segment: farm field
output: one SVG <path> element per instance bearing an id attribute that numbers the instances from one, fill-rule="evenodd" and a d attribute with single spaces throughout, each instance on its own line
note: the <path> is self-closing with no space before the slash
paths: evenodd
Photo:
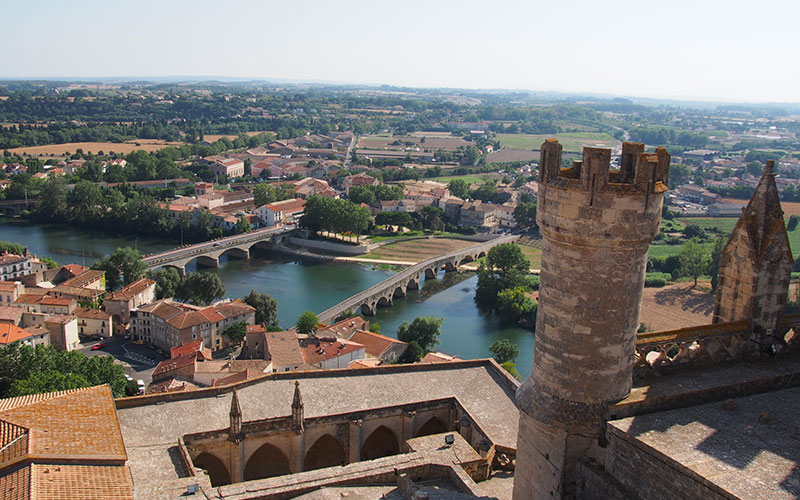
<path id="1" fill-rule="evenodd" d="M 505 148 L 487 155 L 487 163 L 504 163 L 516 161 L 539 161 L 539 151 L 524 150 L 518 149 L 506 149 Z"/>
<path id="2" fill-rule="evenodd" d="M 462 240 L 438 238 L 436 239 L 423 239 L 399 242 L 386 245 L 378 248 L 364 255 L 363 257 L 384 260 L 411 261 L 418 262 L 459 249 L 465 248 L 476 245 L 477 242 Z"/>
<path id="3" fill-rule="evenodd" d="M 419 136 L 393 136 L 389 134 L 379 134 L 375 135 L 367 135 L 359 137 L 357 147 L 365 149 L 383 149 L 385 148 L 399 150 L 412 146 L 405 144 L 406 142 L 411 143 L 422 150 L 435 150 L 439 149 L 450 150 L 455 150 L 462 146 L 466 147 L 474 144 L 459 137 L 455 137 L 448 134 L 444 136 L 438 134 L 434 136 L 423 135 Z M 390 145 L 396 141 L 400 141 L 400 145 Z M 424 136 L 425 142 L 421 142 Z"/>
<path id="4" fill-rule="evenodd" d="M 606 133 L 590 132 L 572 132 L 574 133 L 552 134 L 497 134 L 497 138 L 504 148 L 515 149 L 536 150 L 538 151 L 541 145 L 546 139 L 555 137 L 563 147 L 565 152 L 581 152 L 583 146 L 588 146 L 612 148 L 621 148 L 621 142 L 617 140 L 611 135 Z"/>
<path id="5" fill-rule="evenodd" d="M 12 154 L 27 154 L 32 156 L 55 157 L 68 156 L 75 153 L 77 149 L 81 149 L 86 153 L 91 152 L 97 154 L 100 150 L 106 154 L 115 153 L 127 154 L 135 150 L 144 150 L 149 152 L 156 151 L 171 146 L 181 145 L 184 143 L 176 142 L 170 142 L 152 139 L 144 139 L 136 141 L 131 141 L 123 143 L 101 142 L 85 142 L 54 144 L 50 145 L 13 148 L 9 150 Z"/>
<path id="6" fill-rule="evenodd" d="M 714 295 L 708 292 L 711 285 L 707 282 L 698 281 L 698 288 L 692 288 L 692 282 L 683 282 L 670 285 L 660 288 L 644 288 L 639 322 L 645 323 L 650 331 L 658 331 L 674 329 L 711 323 L 711 316 L 714 304 Z"/>
<path id="7" fill-rule="evenodd" d="M 703 229 L 708 229 L 714 227 L 719 229 L 719 236 L 726 240 L 736 224 L 739 218 L 729 217 L 714 218 L 708 217 L 700 217 L 698 218 L 682 218 L 677 220 L 680 224 L 685 225 L 693 224 L 698 226 Z M 659 244 L 650 246 L 649 253 L 650 257 L 663 258 L 674 255 L 678 255 L 681 251 L 683 244 L 673 245 Z M 788 237 L 793 256 L 797 257 L 800 256 L 800 227 L 788 232 Z M 713 250 L 715 237 L 712 233 L 711 241 L 702 244 L 710 251 Z M 787 203 L 782 203 L 787 216 L 790 215 L 785 207 Z M 788 217 L 784 220 L 788 225 Z"/>
<path id="8" fill-rule="evenodd" d="M 230 140 L 236 139 L 237 135 L 233 134 L 204 134 L 203 139 L 207 142 L 212 143 L 224 137 Z M 270 131 L 253 131 L 244 133 L 249 137 L 250 137 L 266 132 L 272 132 Z"/>
<path id="9" fill-rule="evenodd" d="M 477 184 L 482 183 L 491 178 L 490 174 L 485 174 L 481 175 L 474 175 L 452 176 L 447 176 L 437 177 L 430 179 L 440 182 L 448 183 L 453 180 L 458 179 L 463 180 L 469 184 Z"/>

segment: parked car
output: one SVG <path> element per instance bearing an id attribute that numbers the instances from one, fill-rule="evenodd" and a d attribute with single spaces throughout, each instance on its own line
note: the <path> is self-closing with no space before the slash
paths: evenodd
<path id="1" fill-rule="evenodd" d="M 141 379 L 139 379 L 135 382 L 137 382 L 137 385 L 140 391 L 140 393 L 144 393 L 146 388 L 146 386 L 143 380 Z"/>
<path id="2" fill-rule="evenodd" d="M 100 350 L 106 347 L 106 344 L 101 342 L 101 343 L 96 344 L 90 349 L 95 350 Z"/>

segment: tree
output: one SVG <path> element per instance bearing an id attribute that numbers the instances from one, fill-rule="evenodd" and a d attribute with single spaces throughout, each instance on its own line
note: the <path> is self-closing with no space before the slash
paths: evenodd
<path id="1" fill-rule="evenodd" d="M 509 361 L 513 363 L 519 355 L 520 352 L 518 347 L 506 339 L 502 339 L 492 342 L 489 347 L 489 350 L 496 361 L 501 364 L 505 363 Z"/>
<path id="2" fill-rule="evenodd" d="M 317 315 L 311 311 L 306 311 L 301 314 L 296 323 L 296 329 L 298 333 L 306 334 L 310 333 L 315 332 L 319 323 Z"/>
<path id="3" fill-rule="evenodd" d="M 408 344 L 403 354 L 399 360 L 402 363 L 414 363 L 419 361 L 423 358 L 426 353 L 424 349 L 415 341 L 408 342 Z"/>
<path id="4" fill-rule="evenodd" d="M 0 348 L 0 398 L 63 390 L 96 385 L 109 384 L 114 397 L 121 397 L 125 395 L 126 381 L 123 367 L 115 363 L 111 356 L 100 356 L 88 357 L 77 351 L 59 351 L 51 346 L 38 346 L 34 348 L 27 345 L 16 342 Z"/>
<path id="5" fill-rule="evenodd" d="M 182 285 L 182 277 L 177 269 L 173 267 L 163 267 L 155 271 L 148 271 L 148 277 L 156 281 L 155 291 L 156 299 L 159 299 L 178 296 L 178 291 Z"/>
<path id="6" fill-rule="evenodd" d="M 697 239 L 693 239 L 684 244 L 681 253 L 679 254 L 682 274 L 693 278 L 695 288 L 697 285 L 697 279 L 706 272 L 708 268 L 710 257 L 707 249 L 700 244 Z"/>
<path id="7" fill-rule="evenodd" d="M 227 338 L 230 342 L 239 344 L 238 343 L 245 339 L 247 323 L 245 322 L 238 322 L 232 325 L 231 325 L 223 331 L 222 335 Z"/>
<path id="8" fill-rule="evenodd" d="M 377 322 L 371 322 L 370 324 L 369 331 L 375 333 L 380 334 L 381 332 L 381 328 L 379 323 Z"/>
<path id="9" fill-rule="evenodd" d="M 59 265 L 54 259 L 46 256 L 40 256 L 42 257 L 38 257 L 39 261 L 43 263 L 47 266 L 48 269 L 53 269 L 60 266 Z"/>
<path id="10" fill-rule="evenodd" d="M 705 238 L 705 233 L 702 228 L 695 224 L 688 224 L 683 230 L 683 234 L 686 238 L 690 239 L 695 238 Z"/>
<path id="11" fill-rule="evenodd" d="M 101 270 L 105 272 L 106 285 L 108 289 L 113 290 L 120 284 L 127 285 L 141 278 L 147 270 L 147 266 L 142 260 L 140 252 L 129 247 L 123 247 L 118 249 L 108 257 L 98 260 L 92 265 L 92 269 Z"/>
<path id="12" fill-rule="evenodd" d="M 392 225 L 397 226 L 410 227 L 413 223 L 411 215 L 406 212 L 378 212 L 375 217 L 375 224 L 380 225 Z"/>
<path id="13" fill-rule="evenodd" d="M 367 204 L 371 204 L 375 202 L 376 198 L 375 193 L 373 189 L 370 189 L 374 186 L 362 185 L 354 186 L 349 190 L 348 197 L 351 202 L 358 204 L 364 203 Z"/>
<path id="14" fill-rule="evenodd" d="M 251 225 L 244 216 L 241 216 L 237 222 L 233 230 L 234 234 L 243 234 L 251 231 L 252 228 Z"/>
<path id="15" fill-rule="evenodd" d="M 716 291 L 718 285 L 721 254 L 724 247 L 724 241 L 722 238 L 718 238 L 715 243 L 714 249 L 713 249 L 710 263 L 708 267 L 708 272 L 711 277 L 711 283 L 712 291 Z"/>
<path id="16" fill-rule="evenodd" d="M 448 187 L 449 190 L 452 195 L 462 199 L 468 197 L 469 193 L 469 184 L 465 180 L 461 179 L 454 179 L 449 182 Z"/>
<path id="17" fill-rule="evenodd" d="M 513 287 L 519 285 L 521 276 L 527 274 L 530 269 L 530 263 L 524 256 L 519 245 L 512 243 L 506 243 L 496 246 L 489 250 L 486 261 L 488 269 L 497 273 L 497 277 L 499 281 L 499 289 L 503 289 Z"/>
<path id="18" fill-rule="evenodd" d="M 796 215 L 792 215 L 789 220 L 787 227 L 787 231 L 793 231 L 797 228 L 798 224 L 800 221 L 800 216 Z"/>
<path id="19" fill-rule="evenodd" d="M 256 309 L 255 316 L 255 323 L 265 325 L 277 325 L 277 312 L 278 304 L 276 300 L 268 294 L 259 292 L 255 290 L 251 290 L 244 298 L 244 302 L 248 304 Z"/>
<path id="20" fill-rule="evenodd" d="M 437 318 L 426 316 L 425 317 L 417 316 L 411 323 L 404 321 L 398 329 L 397 338 L 402 341 L 408 343 L 415 342 L 426 352 L 432 351 L 439 343 L 440 329 L 443 322 L 443 318 Z"/>
<path id="21" fill-rule="evenodd" d="M 443 214 L 443 210 L 437 207 L 426 205 L 421 209 L 421 215 L 423 222 L 423 226 L 427 229 L 435 231 L 441 230 L 443 223 L 441 218 Z"/>
<path id="22" fill-rule="evenodd" d="M 513 214 L 516 222 L 521 226 L 525 226 L 534 228 L 537 227 L 536 218 L 537 210 L 537 206 L 536 202 L 520 202 L 515 209 Z"/>
<path id="23" fill-rule="evenodd" d="M 537 309 L 537 303 L 525 295 L 525 288 L 521 287 L 502 289 L 497 295 L 497 310 L 502 319 L 509 321 L 522 323 L 533 328 L 535 324 Z"/>
<path id="24" fill-rule="evenodd" d="M 198 272 L 190 274 L 183 279 L 177 291 L 176 296 L 183 300 L 188 300 L 197 305 L 207 305 L 215 300 L 223 297 L 226 291 L 223 283 L 217 274 L 209 272 Z"/>

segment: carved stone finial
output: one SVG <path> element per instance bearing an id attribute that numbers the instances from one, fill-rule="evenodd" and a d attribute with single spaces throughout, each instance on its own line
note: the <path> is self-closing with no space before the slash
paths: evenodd
<path id="1" fill-rule="evenodd" d="M 242 430 L 242 413 L 238 398 L 237 390 L 234 387 L 232 394 L 231 406 L 229 415 L 230 419 L 229 435 L 229 439 L 234 442 L 238 443 L 243 439 Z"/>
<path id="2" fill-rule="evenodd" d="M 302 434 L 304 431 L 304 406 L 299 386 L 299 381 L 295 381 L 295 387 L 292 406 L 292 430 L 297 434 Z"/>

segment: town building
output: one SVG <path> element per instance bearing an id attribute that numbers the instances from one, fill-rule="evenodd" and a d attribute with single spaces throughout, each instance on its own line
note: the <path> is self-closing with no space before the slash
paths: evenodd
<path id="1" fill-rule="evenodd" d="M 346 368 L 350 362 L 360 359 L 367 358 L 366 353 L 365 346 L 351 341 L 335 338 L 320 338 L 309 334 L 306 338 L 300 339 L 300 348 L 305 364 L 318 369 L 325 369 Z"/>
<path id="2" fill-rule="evenodd" d="M 106 312 L 99 309 L 81 307 L 74 310 L 73 314 L 77 319 L 79 336 L 83 336 L 95 338 L 108 338 L 113 335 L 114 329 L 112 316 Z"/>
<path id="3" fill-rule="evenodd" d="M 362 330 L 356 330 L 347 340 L 364 346 L 366 357 L 378 359 L 383 362 L 389 363 L 396 362 L 403 354 L 407 347 L 406 343 L 393 338 L 387 337 L 370 331 Z"/>
<path id="4" fill-rule="evenodd" d="M 0 281 L 14 281 L 18 278 L 35 272 L 35 270 L 32 266 L 32 257 L 27 255 L 18 255 L 6 253 L 0 255 Z"/>
<path id="5" fill-rule="evenodd" d="M 13 324 L 0 322 L 0 347 L 4 347 L 10 344 L 17 342 L 33 347 L 40 345 L 46 346 L 50 345 L 50 337 L 48 331 L 40 331 L 35 333 L 19 327 Z"/>
<path id="6" fill-rule="evenodd" d="M 345 177 L 342 181 L 342 185 L 345 191 L 345 193 L 349 195 L 350 190 L 352 187 L 365 185 L 370 186 L 375 186 L 381 184 L 381 181 L 375 177 L 369 175 L 365 173 L 361 173 L 353 175 Z"/>
<path id="7" fill-rule="evenodd" d="M 25 287 L 20 281 L 4 281 L 0 283 L 0 304 L 14 304 L 19 296 L 25 293 Z"/>
<path id="8" fill-rule="evenodd" d="M 77 318 L 75 316 L 63 315 L 47 316 L 44 321 L 44 326 L 49 332 L 50 342 L 56 349 L 68 351 L 77 350 L 80 346 L 80 342 Z"/>
<path id="9" fill-rule="evenodd" d="M 300 198 L 295 198 L 267 204 L 257 208 L 256 213 L 258 217 L 266 227 L 272 227 L 278 225 L 296 224 L 304 213 L 305 200 Z"/>
<path id="10" fill-rule="evenodd" d="M 229 342 L 222 334 L 229 326 L 239 322 L 254 323 L 255 308 L 241 302 L 224 302 L 206 307 L 199 307 L 176 302 L 171 299 L 163 299 L 143 305 L 131 312 L 131 333 L 134 339 L 148 342 L 165 351 L 169 351 L 173 347 L 179 346 L 197 340 L 202 340 L 213 352 L 228 346 Z"/>
<path id="11" fill-rule="evenodd" d="M 493 204 L 484 203 L 479 200 L 465 202 L 461 207 L 459 218 L 459 223 L 462 225 L 470 226 L 486 230 L 494 229 L 498 224 L 497 215 L 497 206 Z"/>
<path id="12" fill-rule="evenodd" d="M 106 312 L 112 316 L 116 327 L 118 328 L 129 323 L 130 319 L 130 311 L 142 305 L 150 303 L 155 301 L 155 287 L 156 283 L 153 279 L 142 278 L 124 287 L 120 290 L 113 293 L 104 300 L 104 308 Z"/>
<path id="13" fill-rule="evenodd" d="M 235 158 L 215 158 L 209 165 L 209 170 L 218 176 L 226 176 L 230 179 L 242 177 L 244 176 L 244 163 L 242 160 Z"/>

